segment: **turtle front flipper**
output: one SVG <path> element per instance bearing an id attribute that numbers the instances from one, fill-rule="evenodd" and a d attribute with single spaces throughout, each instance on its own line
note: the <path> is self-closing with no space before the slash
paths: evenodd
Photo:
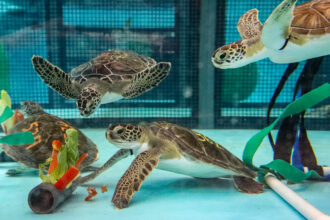
<path id="1" fill-rule="evenodd" d="M 134 193 L 138 191 L 144 180 L 148 174 L 152 171 L 154 167 L 156 167 L 159 161 L 159 154 L 149 151 L 145 151 L 137 156 L 128 169 L 121 178 L 116 187 L 116 189 L 112 199 L 113 204 L 116 209 L 121 209 L 127 207 L 130 200 Z"/>
<path id="2" fill-rule="evenodd" d="M 39 56 L 33 56 L 32 59 L 32 63 L 35 70 L 44 82 L 51 88 L 67 99 L 76 99 L 78 95 L 78 92 L 74 86 L 68 74 L 67 74 L 62 70 L 45 59 Z"/>
<path id="3" fill-rule="evenodd" d="M 262 193 L 264 191 L 264 187 L 263 184 L 257 182 L 251 178 L 242 176 L 234 176 L 234 184 L 238 191 L 245 193 L 254 194 Z"/>
<path id="4" fill-rule="evenodd" d="M 262 28 L 263 26 L 258 17 L 258 10 L 256 9 L 251 9 L 241 16 L 237 25 L 237 28 L 239 32 L 242 39 L 250 39 L 254 37 L 260 37 Z"/>
<path id="5" fill-rule="evenodd" d="M 127 90 L 123 93 L 123 97 L 128 98 L 132 98 L 136 97 L 149 90 L 155 87 L 163 80 L 167 77 L 171 68 L 171 63 L 167 62 L 161 62 L 159 63 L 158 63 L 154 66 L 141 72 L 136 74 L 131 84 Z"/>
<path id="6" fill-rule="evenodd" d="M 276 50 L 280 50 L 285 48 L 286 44 L 289 39 L 290 26 L 293 19 L 293 11 L 297 0 L 284 0 L 281 4 L 276 7 L 266 21 L 263 28 L 261 38 L 262 43 L 268 48 Z"/>

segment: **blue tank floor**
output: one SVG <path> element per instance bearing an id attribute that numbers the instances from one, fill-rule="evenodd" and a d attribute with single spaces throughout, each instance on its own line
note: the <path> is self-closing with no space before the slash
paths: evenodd
<path id="1" fill-rule="evenodd" d="M 15 167 L 18 163 L 0 163 L 0 213 L 1 219 L 87 219 L 178 219 L 220 219 L 300 219 L 304 218 L 274 192 L 267 188 L 264 193 L 257 195 L 246 195 L 235 190 L 232 180 L 217 179 L 207 180 L 194 178 L 155 169 L 145 181 L 139 192 L 135 193 L 128 208 L 120 210 L 115 210 L 110 202 L 117 182 L 128 167 L 133 158 L 123 160 L 92 181 L 76 190 L 73 195 L 52 214 L 44 215 L 36 215 L 30 209 L 27 202 L 27 197 L 30 190 L 41 182 L 35 171 L 18 177 L 7 177 L 5 173 L 7 169 Z M 330 215 L 330 182 L 312 182 L 301 183 L 288 186 L 321 211 Z M 203 133 L 224 146 L 237 156 L 241 158 L 244 146 L 248 139 L 258 131 L 255 130 L 199 130 Z M 310 131 L 309 136 L 320 164 L 330 165 L 329 157 L 330 153 L 329 144 L 330 131 Z M 94 166 L 101 166 L 117 149 L 107 142 L 104 129 L 86 129 L 82 131 L 97 144 L 100 152 L 100 157 Z M 272 152 L 266 138 L 255 157 L 256 164 L 264 164 L 272 160 Z M 98 195 L 88 202 L 83 201 L 87 194 L 87 186 L 96 187 Z M 101 193 L 99 188 L 105 184 L 109 192 Z"/>

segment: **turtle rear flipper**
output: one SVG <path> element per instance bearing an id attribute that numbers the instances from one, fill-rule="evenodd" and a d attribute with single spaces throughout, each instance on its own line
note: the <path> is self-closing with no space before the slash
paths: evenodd
<path id="1" fill-rule="evenodd" d="M 131 85 L 129 87 L 123 94 L 123 97 L 128 98 L 132 98 L 138 96 L 147 91 L 155 87 L 163 80 L 167 77 L 171 68 L 171 64 L 167 62 L 159 62 L 159 63 L 152 67 L 135 75 Z"/>
<path id="2" fill-rule="evenodd" d="M 289 30 L 291 23 L 293 19 L 293 11 L 297 0 L 284 0 L 281 4 L 277 6 L 268 18 L 265 23 L 262 31 L 261 40 L 263 44 L 267 47 L 275 50 L 279 50 L 284 49 L 289 38 Z"/>
<path id="3" fill-rule="evenodd" d="M 127 207 L 130 200 L 134 193 L 138 191 L 143 182 L 148 174 L 152 171 L 154 167 L 156 167 L 159 161 L 159 154 L 149 151 L 145 151 L 137 156 L 128 169 L 121 178 L 116 187 L 115 192 L 112 199 L 113 204 L 116 209 L 121 209 Z"/>
<path id="4" fill-rule="evenodd" d="M 32 59 L 32 63 L 35 70 L 44 82 L 51 88 L 67 99 L 76 99 L 78 95 L 78 92 L 73 85 L 73 84 L 69 76 L 62 70 L 56 66 L 52 64 L 43 58 L 39 56 L 33 56 Z"/>
<path id="5" fill-rule="evenodd" d="M 238 191 L 245 193 L 254 194 L 262 193 L 264 191 L 264 187 L 263 184 L 257 182 L 251 178 L 242 176 L 234 176 L 234 184 Z"/>

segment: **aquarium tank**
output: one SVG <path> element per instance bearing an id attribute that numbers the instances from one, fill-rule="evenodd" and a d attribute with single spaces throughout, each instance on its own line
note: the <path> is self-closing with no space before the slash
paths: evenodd
<path id="1" fill-rule="evenodd" d="M 330 138 L 330 0 L 276 0 L 272 1 L 214 0 L 52 0 L 0 0 L 0 120 L 1 124 L 0 135 L 0 215 L 5 219 L 34 219 L 40 216 L 46 219 L 64 218 L 131 219 L 178 219 L 186 217 L 192 219 L 281 219 L 330 219 L 329 179 L 330 153 L 328 146 Z"/>

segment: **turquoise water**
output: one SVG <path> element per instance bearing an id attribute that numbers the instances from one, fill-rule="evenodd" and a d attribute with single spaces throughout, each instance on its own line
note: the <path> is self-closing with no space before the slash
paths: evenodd
<path id="1" fill-rule="evenodd" d="M 94 166 L 100 166 L 118 150 L 105 139 L 105 128 L 110 123 L 135 123 L 165 120 L 190 128 L 209 128 L 198 131 L 224 146 L 241 159 L 245 143 L 259 130 L 266 125 L 266 117 L 268 104 L 287 66 L 264 59 L 245 67 L 233 70 L 218 70 L 212 65 L 211 58 L 215 49 L 225 44 L 241 39 L 236 26 L 241 15 L 252 8 L 258 8 L 260 21 L 264 23 L 270 13 L 282 0 L 269 1 L 263 0 L 229 0 L 223 1 L 209 0 L 199 1 L 169 0 L 165 1 L 157 0 L 59 0 L 49 1 L 19 0 L 0 0 L 0 89 L 6 89 L 12 98 L 13 109 L 19 108 L 19 103 L 26 100 L 34 100 L 41 104 L 47 113 L 53 114 L 69 121 L 84 132 L 98 147 L 101 156 Z M 0 219 L 134 219 L 286 219 L 304 219 L 301 215 L 268 187 L 263 194 L 255 195 L 242 194 L 235 189 L 231 179 L 199 179 L 155 169 L 145 181 L 139 192 L 135 193 L 128 208 L 116 211 L 110 202 L 118 181 L 132 161 L 132 157 L 123 160 L 92 181 L 78 188 L 69 199 L 53 213 L 48 215 L 37 215 L 30 210 L 27 200 L 29 191 L 41 182 L 36 170 L 17 177 L 6 177 L 6 170 L 17 167 L 18 163 L 10 162 L 0 163 Z M 136 98 L 103 105 L 87 119 L 81 117 L 73 100 L 66 100 L 43 83 L 31 65 L 31 57 L 38 54 L 67 72 L 103 52 L 115 49 L 132 50 L 140 54 L 151 57 L 158 61 L 171 62 L 172 68 L 169 76 L 154 89 Z M 330 119 L 329 114 L 330 98 L 315 107 L 307 110 L 306 121 L 309 137 L 320 165 L 330 165 L 329 160 Z M 307 181 L 301 184 L 287 185 L 321 211 L 330 216 L 330 191 L 329 182 Z M 271 115 L 273 119 L 281 113 L 284 107 L 292 101 L 294 88 L 306 62 L 302 61 L 288 80 L 277 100 Z M 330 81 L 330 56 L 325 56 L 314 81 L 313 88 Z M 273 152 L 266 138 L 255 157 L 255 165 L 261 165 L 272 161 Z M 98 195 L 88 202 L 84 201 L 89 186 L 97 188 Z M 100 187 L 106 185 L 109 192 L 101 193 Z M 308 0 L 298 0 L 302 4 Z"/>
<path id="2" fill-rule="evenodd" d="M 120 210 L 115 210 L 110 202 L 117 182 L 128 167 L 133 158 L 128 158 L 123 160 L 92 181 L 78 188 L 69 199 L 52 214 L 46 215 L 36 215 L 28 208 L 27 197 L 30 190 L 41 182 L 35 171 L 18 177 L 7 177 L 5 173 L 6 169 L 16 167 L 17 163 L 0 163 L 0 179 L 1 185 L 0 192 L 2 201 L 0 205 L 0 214 L 8 219 L 92 219 L 180 219 L 184 218 L 195 219 L 291 219 L 302 219 L 303 217 L 271 190 L 267 188 L 264 193 L 257 195 L 249 195 L 237 192 L 231 180 L 210 179 L 210 180 L 193 178 L 173 173 L 155 169 L 147 178 L 138 192 L 134 194 L 128 208 Z M 308 181 L 301 184 L 288 185 L 296 192 L 321 211 L 329 215 L 330 205 L 329 200 L 330 190 L 329 183 Z M 224 146 L 237 156 L 241 157 L 244 146 L 248 139 L 258 131 L 255 130 L 198 130 Z M 104 138 L 105 129 L 83 129 L 84 133 L 92 139 L 99 147 L 100 157 L 94 166 L 101 166 L 117 149 Z M 329 131 L 310 131 L 309 136 L 320 164 L 327 164 L 329 152 L 328 143 Z M 269 162 L 272 158 L 272 151 L 266 139 L 255 157 L 256 164 L 263 164 Z M 84 199 L 87 195 L 87 186 L 96 187 L 99 194 L 90 201 L 85 203 Z M 99 188 L 106 185 L 109 191 L 102 194 Z"/>

